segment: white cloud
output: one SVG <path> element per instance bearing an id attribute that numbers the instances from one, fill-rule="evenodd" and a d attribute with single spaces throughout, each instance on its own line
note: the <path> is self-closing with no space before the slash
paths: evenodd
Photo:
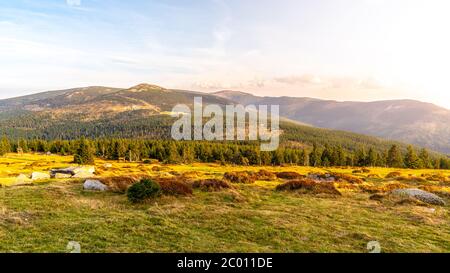
<path id="1" fill-rule="evenodd" d="M 80 6 L 81 4 L 81 0 L 66 0 L 67 5 L 72 7 L 76 6 Z"/>

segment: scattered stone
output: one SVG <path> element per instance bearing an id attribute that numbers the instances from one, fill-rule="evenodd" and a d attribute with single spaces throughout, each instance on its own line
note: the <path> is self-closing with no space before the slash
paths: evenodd
<path id="1" fill-rule="evenodd" d="M 38 172 L 33 172 L 31 176 L 31 179 L 34 180 L 39 180 L 50 179 L 50 174 L 46 173 Z"/>
<path id="2" fill-rule="evenodd" d="M 51 170 L 51 176 L 56 178 L 56 174 L 60 174 L 69 175 L 72 177 L 77 178 L 87 178 L 92 177 L 95 172 L 95 167 L 93 166 L 80 166 L 78 167 L 72 167 L 60 169 L 55 169 Z"/>
<path id="3" fill-rule="evenodd" d="M 83 186 L 83 188 L 86 190 L 101 191 L 105 191 L 109 188 L 98 180 L 86 180 Z"/>
<path id="4" fill-rule="evenodd" d="M 22 183 L 30 180 L 30 179 L 27 175 L 23 174 L 19 174 L 21 175 L 17 176 L 16 181 L 18 183 Z"/>
<path id="5" fill-rule="evenodd" d="M 403 196 L 412 198 L 429 204 L 436 205 L 444 206 L 446 204 L 444 200 L 440 197 L 436 195 L 422 190 L 416 189 L 399 189 L 392 191 L 390 194 L 399 196 Z"/>

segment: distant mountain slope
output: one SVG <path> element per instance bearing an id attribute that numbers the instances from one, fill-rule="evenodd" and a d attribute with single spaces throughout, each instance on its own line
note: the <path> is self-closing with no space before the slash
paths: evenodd
<path id="1" fill-rule="evenodd" d="M 412 143 L 450 154 L 450 110 L 428 103 L 411 100 L 398 100 L 367 102 L 341 102 L 306 98 L 284 97 L 258 97 L 247 93 L 230 91 L 222 91 L 213 94 L 244 104 L 280 104 L 280 111 L 282 116 L 318 127 L 349 131 Z"/>
<path id="2" fill-rule="evenodd" d="M 195 96 L 201 96 L 205 105 L 210 104 L 227 105 L 236 102 L 243 104 L 255 103 L 262 104 L 281 104 L 281 113 L 292 120 L 283 117 L 280 124 L 282 132 L 283 145 L 289 145 L 309 147 L 314 143 L 321 145 L 339 145 L 348 150 L 356 150 L 362 146 L 374 148 L 378 151 L 383 152 L 393 144 L 398 144 L 402 149 L 406 149 L 407 144 L 391 141 L 387 141 L 380 138 L 336 130 L 322 129 L 306 126 L 305 123 L 312 124 L 322 121 L 313 119 L 321 113 L 317 109 L 322 101 L 313 99 L 301 98 L 262 98 L 243 93 L 237 93 L 232 91 L 222 92 L 217 95 L 181 90 L 166 89 L 158 86 L 146 84 L 141 84 L 127 89 L 122 89 L 106 87 L 89 87 L 47 92 L 12 99 L 0 100 L 0 134 L 16 138 L 23 137 L 27 138 L 70 139 L 82 136 L 97 137 L 118 137 L 169 138 L 171 129 L 174 119 L 167 114 L 177 104 L 186 104 L 192 108 Z M 303 108 L 308 114 L 304 120 L 294 121 L 291 117 L 298 113 L 302 113 Z M 343 105 L 341 111 L 345 112 Z"/>

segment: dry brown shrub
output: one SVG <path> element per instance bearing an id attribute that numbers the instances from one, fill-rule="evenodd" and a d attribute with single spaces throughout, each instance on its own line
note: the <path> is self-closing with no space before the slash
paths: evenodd
<path id="1" fill-rule="evenodd" d="M 371 185 L 360 185 L 361 190 L 362 190 L 369 193 L 385 193 L 390 192 L 394 190 L 401 189 L 406 189 L 411 187 L 408 185 L 396 182 L 391 182 L 393 183 L 388 183 L 381 185 L 377 186 Z"/>
<path id="2" fill-rule="evenodd" d="M 193 188 L 199 189 L 203 191 L 211 192 L 216 191 L 220 191 L 224 189 L 232 189 L 233 187 L 231 184 L 224 180 L 216 179 L 208 179 L 204 180 L 200 180 L 196 181 L 192 184 Z"/>
<path id="3" fill-rule="evenodd" d="M 364 172 L 363 171 L 358 169 L 359 170 L 353 170 L 352 173 L 354 174 L 358 174 L 359 172 L 359 174 Z"/>
<path id="4" fill-rule="evenodd" d="M 369 199 L 371 200 L 380 201 L 387 196 L 384 194 L 380 194 L 378 193 L 376 194 L 371 195 Z"/>
<path id="5" fill-rule="evenodd" d="M 421 177 L 412 176 L 404 177 L 406 176 L 401 176 L 396 178 L 397 181 L 408 182 L 427 182 L 427 180 Z"/>
<path id="6" fill-rule="evenodd" d="M 318 183 L 313 180 L 309 179 L 303 179 L 299 180 L 294 180 L 286 182 L 277 186 L 276 189 L 278 191 L 292 191 L 302 189 L 312 189 L 314 185 L 315 185 Z"/>
<path id="7" fill-rule="evenodd" d="M 316 194 L 324 194 L 341 195 L 340 191 L 335 187 L 334 183 L 322 182 L 322 183 L 309 179 L 303 179 L 299 180 L 294 180 L 278 185 L 276 188 L 277 191 L 290 191 L 305 190 L 306 192 L 310 192 Z"/>
<path id="8" fill-rule="evenodd" d="M 450 198 L 450 188 L 446 187 L 437 186 L 433 185 L 427 185 L 425 186 L 419 186 L 418 188 L 425 191 L 438 195 L 445 198 Z"/>
<path id="9" fill-rule="evenodd" d="M 366 177 L 371 178 L 382 178 L 377 174 L 370 174 Z"/>
<path id="10" fill-rule="evenodd" d="M 164 171 L 169 172 L 173 170 L 169 167 L 163 166 L 153 166 L 151 170 L 155 172 L 159 172 Z"/>
<path id="11" fill-rule="evenodd" d="M 336 187 L 334 183 L 317 183 L 314 187 L 313 192 L 317 194 L 319 193 L 335 195 L 342 195 L 341 193 Z"/>
<path id="12" fill-rule="evenodd" d="M 277 175 L 275 173 L 262 169 L 256 173 L 257 179 L 257 180 L 266 181 L 273 181 L 277 179 Z"/>
<path id="13" fill-rule="evenodd" d="M 429 181 L 434 181 L 445 182 L 450 180 L 445 177 L 446 176 L 440 173 L 436 173 L 434 174 L 422 174 L 421 177 Z"/>
<path id="14" fill-rule="evenodd" d="M 154 180 L 161 186 L 161 190 L 164 195 L 185 196 L 189 196 L 193 194 L 192 186 L 187 183 L 180 181 L 175 178 L 158 178 Z"/>
<path id="15" fill-rule="evenodd" d="M 279 172 L 275 174 L 277 175 L 276 176 L 281 179 L 296 179 L 305 178 L 305 176 L 300 174 L 296 172 Z"/>
<path id="16" fill-rule="evenodd" d="M 112 177 L 100 178 L 99 180 L 108 187 L 111 191 L 119 193 L 125 193 L 129 187 L 135 183 L 140 180 L 140 178 L 131 176 L 115 176 L 117 177 Z"/>
<path id="17" fill-rule="evenodd" d="M 397 171 L 393 172 L 392 172 L 388 174 L 387 174 L 385 178 L 395 178 L 401 176 L 401 173 Z"/>
<path id="18" fill-rule="evenodd" d="M 337 181 L 342 182 L 347 182 L 353 184 L 362 184 L 363 182 L 363 180 L 357 177 L 351 175 L 339 173 L 332 173 L 331 176 L 333 176 Z"/>
<path id="19" fill-rule="evenodd" d="M 240 171 L 242 172 L 226 172 L 224 175 L 224 179 L 233 183 L 237 183 L 250 184 L 255 182 L 256 180 L 256 176 L 254 173 L 245 171 Z"/>
<path id="20" fill-rule="evenodd" d="M 197 171 L 188 171 L 181 174 L 181 176 L 182 178 L 187 179 L 195 179 L 201 176 L 203 174 Z"/>
<path id="21" fill-rule="evenodd" d="M 365 173 L 370 173 L 371 172 L 370 169 L 366 168 L 362 168 L 362 172 Z"/>
<path id="22" fill-rule="evenodd" d="M 342 189 L 343 190 L 347 190 L 352 191 L 359 190 L 359 187 L 356 185 L 351 183 L 345 182 L 341 182 L 339 183 L 335 183 L 335 187 L 340 190 Z"/>

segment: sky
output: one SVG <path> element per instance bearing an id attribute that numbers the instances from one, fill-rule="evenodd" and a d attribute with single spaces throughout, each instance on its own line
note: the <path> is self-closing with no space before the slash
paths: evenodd
<path id="1" fill-rule="evenodd" d="M 450 15 L 450 0 L 191 0 L 0 0 L 0 99 L 43 91 L 86 86 L 130 87 L 144 82 L 166 87 L 201 91 L 238 90 L 264 96 L 295 96 L 339 100 L 369 101 L 391 99 L 415 99 L 434 103 L 450 109 Z"/>

